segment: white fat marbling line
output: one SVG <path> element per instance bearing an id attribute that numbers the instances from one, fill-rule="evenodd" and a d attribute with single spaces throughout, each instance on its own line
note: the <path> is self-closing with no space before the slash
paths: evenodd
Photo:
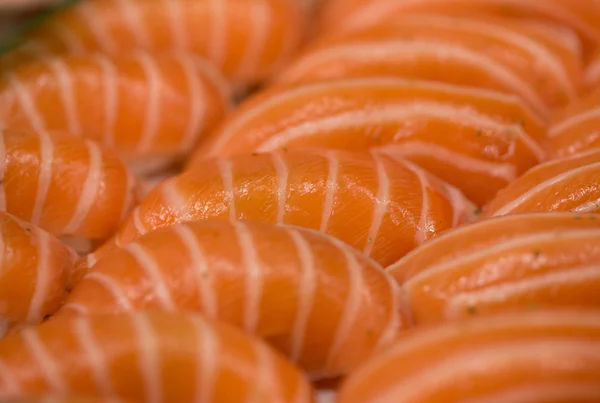
<path id="1" fill-rule="evenodd" d="M 39 132 L 39 170 L 37 192 L 31 216 L 31 223 L 38 226 L 40 224 L 44 206 L 46 202 L 47 196 L 52 179 L 52 174 L 54 159 L 54 143 L 49 133 L 44 130 Z"/>
<path id="2" fill-rule="evenodd" d="M 207 317 L 216 318 L 218 314 L 218 298 L 213 287 L 210 273 L 210 269 L 205 249 L 200 243 L 195 233 L 189 226 L 183 224 L 181 225 L 176 225 L 172 227 L 173 232 L 179 237 L 189 255 L 192 268 L 196 277 L 196 281 L 199 295 L 199 300 L 202 311 Z"/>
<path id="3" fill-rule="evenodd" d="M 146 314 L 139 313 L 132 317 L 133 325 L 135 329 L 136 337 L 140 351 L 138 352 L 139 370 L 143 380 L 145 400 L 148 403 L 160 403 L 164 401 L 164 394 L 162 378 L 161 361 L 158 336 L 153 328 L 151 320 Z"/>
<path id="4" fill-rule="evenodd" d="M 105 19 L 106 15 L 97 9 L 99 2 L 93 2 L 85 1 L 73 8 L 74 12 L 84 21 L 86 21 L 88 27 L 91 33 L 94 37 L 99 45 L 102 51 L 112 54 L 116 52 L 117 48 L 116 40 L 108 28 L 109 25 Z"/>
<path id="5" fill-rule="evenodd" d="M 63 233 L 70 234 L 76 233 L 81 226 L 97 200 L 98 194 L 102 184 L 103 172 L 103 158 L 101 149 L 94 143 L 90 141 L 86 141 L 89 156 L 88 171 L 86 179 L 83 185 L 83 189 L 79 196 L 79 200 L 70 220 L 63 230 Z"/>
<path id="6" fill-rule="evenodd" d="M 109 148 L 114 148 L 117 141 L 115 134 L 115 127 L 117 119 L 119 104 L 119 73 L 114 63 L 110 58 L 103 54 L 95 54 L 94 59 L 101 72 L 101 76 L 103 92 L 104 120 L 104 127 L 102 139 L 102 143 Z"/>
<path id="7" fill-rule="evenodd" d="M 220 368 L 219 361 L 219 357 L 221 353 L 219 339 L 209 324 L 207 324 L 199 315 L 191 318 L 194 327 L 197 333 L 196 337 L 198 349 L 196 363 L 196 389 L 194 402 L 209 402 L 213 401 L 214 389 L 217 375 Z"/>
<path id="8" fill-rule="evenodd" d="M 293 241 L 296 251 L 300 268 L 300 280 L 298 286 L 298 309 L 296 313 L 291 336 L 291 340 L 290 359 L 296 363 L 302 355 L 307 329 L 308 322 L 314 307 L 314 303 L 318 286 L 317 281 L 317 275 L 315 267 L 315 256 L 310 244 L 300 231 L 287 227 L 286 231 Z"/>
<path id="9" fill-rule="evenodd" d="M 363 249 L 363 253 L 368 256 L 370 256 L 377 239 L 382 224 L 385 216 L 387 213 L 388 204 L 390 203 L 390 179 L 385 166 L 378 153 L 371 153 L 377 174 L 378 186 L 374 202 L 374 207 L 371 220 L 371 224 L 368 231 L 366 244 Z"/>
<path id="10" fill-rule="evenodd" d="M 264 274 L 261 267 L 262 266 L 257 251 L 252 232 L 242 221 L 233 221 L 238 244 L 242 257 L 243 265 L 245 269 L 245 299 L 243 321 L 243 326 L 246 331 L 255 332 L 259 324 L 261 313 L 261 305 L 264 283 Z"/>
<path id="11" fill-rule="evenodd" d="M 576 168 L 555 176 L 547 180 L 541 182 L 520 195 L 494 212 L 493 216 L 500 216 L 508 214 L 516 209 L 527 201 L 534 197 L 538 194 L 553 186 L 557 185 L 581 174 L 584 174 L 588 172 L 594 172 L 600 169 L 600 162 L 591 164 Z"/>
<path id="12" fill-rule="evenodd" d="M 131 242 L 124 249 L 131 255 L 151 282 L 153 286 L 154 291 L 162 309 L 172 312 L 177 310 L 171 291 L 162 274 L 161 269 L 157 262 L 146 249 L 146 248 L 137 242 Z"/>
<path id="13" fill-rule="evenodd" d="M 276 223 L 281 224 L 284 220 L 287 195 L 287 186 L 289 174 L 289 169 L 284 156 L 280 152 L 276 151 L 271 153 L 272 162 L 276 172 L 277 188 L 276 187 L 277 199 L 277 210 Z"/>
<path id="14" fill-rule="evenodd" d="M 93 331 L 89 317 L 85 316 L 81 316 L 73 320 L 73 327 L 72 332 L 79 343 L 89 364 L 91 375 L 102 396 L 113 401 L 121 401 L 117 398 L 117 394 L 111 379 L 110 367 L 105 359 L 106 355 L 96 339 Z"/>
<path id="15" fill-rule="evenodd" d="M 335 197 L 339 183 L 339 175 L 340 163 L 337 154 L 334 150 L 326 150 L 324 155 L 328 163 L 328 174 L 326 182 L 325 197 L 320 226 L 320 231 L 325 233 L 328 227 L 328 224 L 333 212 Z"/>
<path id="16" fill-rule="evenodd" d="M 68 390 L 68 386 L 60 371 L 60 366 L 48 350 L 47 346 L 44 345 L 43 340 L 39 337 L 38 330 L 34 327 L 27 327 L 20 332 L 20 336 L 23 342 L 25 349 L 30 353 L 32 358 L 39 366 L 43 376 L 50 387 L 52 391 L 59 393 L 66 393 Z"/>
<path id="17" fill-rule="evenodd" d="M 137 150 L 141 153 L 147 152 L 155 146 L 155 141 L 162 119 L 162 80 L 160 68 L 154 56 L 144 53 L 138 53 L 136 57 L 141 68 L 143 69 L 148 87 L 148 92 L 147 99 L 144 100 L 147 104 L 145 116 L 145 120 L 140 139 L 137 146 Z"/>
<path id="18" fill-rule="evenodd" d="M 50 283 L 56 268 L 51 266 L 52 262 L 51 257 L 52 252 L 50 248 L 51 237 L 48 233 L 36 228 L 33 231 L 33 236 L 36 240 L 36 251 L 37 253 L 36 276 L 34 284 L 34 290 L 31 298 L 27 315 L 27 322 L 31 324 L 36 324 L 43 319 L 45 313 L 44 309 L 44 305 L 49 298 L 50 287 Z"/>

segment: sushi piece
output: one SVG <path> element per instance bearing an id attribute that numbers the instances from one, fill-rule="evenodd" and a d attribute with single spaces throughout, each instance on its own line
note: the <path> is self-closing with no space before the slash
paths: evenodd
<path id="1" fill-rule="evenodd" d="M 18 219 L 4 212 L 0 213 L 0 337 L 4 336 L 6 332 L 22 325 L 37 325 L 48 315 L 54 314 L 62 304 L 67 295 L 67 290 L 77 256 L 74 252 L 51 235 L 35 226 Z"/>
<path id="2" fill-rule="evenodd" d="M 473 206 L 460 192 L 436 179 L 412 164 L 374 153 L 356 153 L 319 149 L 305 150 L 291 151 L 283 150 L 270 153 L 241 156 L 235 158 L 207 160 L 184 173 L 161 183 L 136 207 L 113 239 L 82 261 L 83 266 L 90 267 L 105 253 L 112 248 L 125 245 L 152 230 L 177 223 L 213 219 L 233 221 L 239 219 L 300 226 L 318 230 L 340 239 L 385 266 L 393 263 L 414 247 L 440 232 L 472 219 Z"/>
<path id="3" fill-rule="evenodd" d="M 102 243 L 114 233 L 138 200 L 139 192 L 134 176 L 117 156 L 103 149 L 94 142 L 62 132 L 4 130 L 0 132 L 0 209 L 42 228 L 70 245 L 81 253 L 87 253 Z"/>
<path id="4" fill-rule="evenodd" d="M 283 66 L 295 53 L 303 38 L 303 7 L 298 0 L 203 0 L 199 1 L 175 0 L 87 0 L 78 3 L 54 16 L 45 24 L 31 34 L 23 46 L 4 57 L 4 66 L 12 66 L 44 56 L 68 53 L 77 54 L 100 52 L 113 56 L 127 54 L 137 50 L 159 53 L 175 51 L 184 51 L 206 58 L 236 85 L 249 85 L 266 79 Z"/>
<path id="5" fill-rule="evenodd" d="M 29 328 L 0 341 L 0 398 L 33 396 L 43 394 L 58 394 L 89 395 L 135 402 L 225 402 L 232 403 L 253 401 L 308 403 L 312 401 L 311 386 L 304 376 L 292 365 L 262 342 L 230 326 L 192 314 L 148 312 L 131 314 L 55 318 L 36 328 Z"/>
<path id="6" fill-rule="evenodd" d="M 337 31 L 357 29 L 362 27 L 377 25 L 387 20 L 392 20 L 406 15 L 423 14 L 451 15 L 467 17 L 475 19 L 490 16 L 499 17 L 516 20 L 520 22 L 541 21 L 552 24 L 559 24 L 577 33 L 584 47 L 584 55 L 587 60 L 600 42 L 600 8 L 595 1 L 581 0 L 516 0 L 383 0 L 376 1 L 363 0 L 357 0 L 348 5 L 339 4 L 336 9 L 324 12 L 323 27 L 325 31 Z M 336 8 L 335 0 L 330 7 Z M 347 3 L 342 0 L 339 3 Z"/>
<path id="7" fill-rule="evenodd" d="M 158 56 L 144 53 L 137 53 L 112 59 L 101 54 L 78 56 L 70 55 L 40 59 L 11 71 L 0 85 L 0 120 L 5 128 L 66 131 L 97 141 L 106 148 L 113 149 L 138 173 L 152 173 L 180 160 L 193 148 L 202 135 L 213 128 L 224 116 L 229 107 L 229 88 L 218 72 L 203 60 L 184 53 Z"/>
<path id="8" fill-rule="evenodd" d="M 584 403 L 600 401 L 600 311 L 560 310 L 543 310 L 518 313 L 423 329 L 416 329 L 384 353 L 372 359 L 348 378 L 340 392 L 337 403 L 442 403 L 469 402 L 557 402 Z"/>
<path id="9" fill-rule="evenodd" d="M 413 251 L 386 269 L 402 286 L 407 304 L 411 309 L 412 320 L 416 325 L 431 324 L 506 311 L 518 311 L 535 307 L 600 307 L 600 214 L 556 213 L 530 213 L 513 215 L 484 220 L 443 233 Z"/>
<path id="10" fill-rule="evenodd" d="M 208 157 L 226 157 L 251 151 L 264 152 L 282 148 L 317 147 L 358 151 L 384 147 L 391 154 L 411 161 L 463 191 L 467 198 L 478 204 L 486 203 L 500 190 L 522 173 L 545 158 L 544 142 L 546 121 L 528 108 L 515 96 L 484 90 L 433 82 L 386 78 L 358 78 L 311 84 L 290 89 L 268 91 L 248 100 L 228 117 L 219 128 L 202 142 L 188 165 L 193 166 Z"/>
<path id="11" fill-rule="evenodd" d="M 397 284 L 380 265 L 338 240 L 313 230 L 251 222 L 206 221 L 172 226 L 152 232 L 127 245 L 104 256 L 82 279 L 57 315 L 76 313 L 88 315 L 107 314 L 145 310 L 192 311 L 227 322 L 262 337 L 304 369 L 314 378 L 330 377 L 347 374 L 375 351 L 389 344 L 405 324 L 402 319 Z"/>
<path id="12" fill-rule="evenodd" d="M 557 44 L 555 36 L 538 27 L 523 26 L 515 22 L 498 19 L 474 19 L 438 16 L 412 16 L 395 19 L 384 24 L 323 39 L 313 44 L 307 52 L 282 73 L 276 82 L 281 85 L 300 84 L 344 78 L 390 76 L 437 81 L 494 90 L 517 95 L 534 110 L 543 115 L 576 99 L 582 84 L 583 70 L 578 54 Z"/>
<path id="13" fill-rule="evenodd" d="M 548 132 L 549 144 L 552 156 L 557 157 L 564 157 L 594 149 L 600 149 L 600 86 L 599 90 L 570 105 L 555 118 Z"/>
<path id="14" fill-rule="evenodd" d="M 524 212 L 547 211 L 571 211 L 581 213 L 600 213 L 600 148 L 569 157 L 554 160 L 534 167 L 504 189 L 484 208 L 484 217 L 499 216 Z"/>

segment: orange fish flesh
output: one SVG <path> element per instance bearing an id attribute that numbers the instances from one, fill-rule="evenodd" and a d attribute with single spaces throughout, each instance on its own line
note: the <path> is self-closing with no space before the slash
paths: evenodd
<path id="1" fill-rule="evenodd" d="M 291 89 L 266 91 L 246 101 L 224 121 L 221 126 L 201 143 L 189 165 L 193 166 L 210 157 L 227 157 L 252 151 L 265 152 L 284 148 L 319 147 L 357 151 L 393 145 L 398 147 L 386 147 L 387 152 L 414 162 L 440 178 L 462 190 L 468 198 L 478 204 L 483 204 L 519 175 L 545 158 L 545 151 L 542 146 L 546 140 L 545 121 L 527 107 L 515 96 L 484 90 L 433 82 L 382 77 L 341 80 L 310 84 Z"/>
<path id="2" fill-rule="evenodd" d="M 516 313 L 416 330 L 386 351 L 368 362 L 348 378 L 342 387 L 337 403 L 428 403 L 469 402 L 518 402 L 587 403 L 600 401 L 600 311 L 562 310 L 542 310 Z"/>
<path id="3" fill-rule="evenodd" d="M 67 295 L 67 290 L 77 255 L 72 250 L 60 242 L 54 237 L 37 227 L 16 218 L 4 212 L 0 212 L 0 249 L 1 255 L 0 278 L 0 338 L 14 326 L 39 324 L 47 315 L 55 313 L 62 304 Z"/>
<path id="4" fill-rule="evenodd" d="M 377 153 L 355 153 L 331 150 L 316 149 L 276 152 L 205 161 L 187 172 L 167 180 L 155 187 L 132 213 L 112 240 L 82 261 L 82 272 L 110 249 L 125 245 L 152 230 L 177 223 L 213 219 L 234 221 L 238 219 L 299 226 L 318 230 L 340 239 L 385 266 L 394 262 L 416 246 L 440 232 L 471 219 L 474 207 L 459 191 L 434 178 L 410 162 L 397 160 Z"/>
<path id="5" fill-rule="evenodd" d="M 597 291 L 600 286 L 600 215 L 584 215 L 573 213 L 530 213 L 505 216 L 481 221 L 443 233 L 417 248 L 386 269 L 402 285 L 404 298 L 411 310 L 412 320 L 415 324 L 431 324 L 506 311 L 517 311 L 534 307 L 600 307 L 600 297 Z"/>
<path id="6" fill-rule="evenodd" d="M 62 130 L 94 140 L 106 147 L 117 151 L 136 172 L 144 173 L 156 171 L 182 159 L 197 142 L 202 134 L 209 131 L 223 118 L 229 107 L 229 89 L 219 72 L 203 60 L 185 53 L 160 56 L 143 53 L 113 58 L 100 54 L 77 56 L 70 55 L 39 59 L 9 72 L 7 78 L 0 86 L 0 120 L 4 127 L 17 129 L 48 130 Z"/>
<path id="7" fill-rule="evenodd" d="M 139 190 L 133 175 L 116 155 L 103 149 L 93 141 L 61 132 L 6 130 L 0 133 L 0 208 L 53 234 L 72 246 L 80 253 L 86 253 L 103 242 L 115 232 L 139 198 Z"/>
<path id="8" fill-rule="evenodd" d="M 64 317 L 51 320 L 38 327 L 31 327 L 0 341 L 0 394 L 1 398 L 34 396 L 44 393 L 89 395 L 135 402 L 226 402 L 230 403 L 247 402 L 251 399 L 262 402 L 293 403 L 312 403 L 311 385 L 302 373 L 264 343 L 230 326 L 192 314 L 149 312 L 143 313 L 87 317 Z"/>
<path id="9" fill-rule="evenodd" d="M 333 237 L 308 229 L 251 222 L 205 221 L 172 226 L 146 234 L 123 248 L 111 252 L 98 261 L 83 278 L 69 297 L 59 315 L 75 312 L 86 315 L 111 314 L 144 310 L 191 311 L 224 321 L 260 336 L 306 370 L 314 379 L 347 374 L 373 353 L 391 342 L 400 328 L 407 325 L 402 318 L 397 284 L 377 263 Z"/>
<path id="10" fill-rule="evenodd" d="M 496 198 L 487 205 L 484 210 L 484 216 L 489 217 L 525 212 L 546 211 L 571 211 L 581 213 L 600 213 L 600 150 L 596 149 L 561 159 L 554 160 L 537 166 L 531 169 L 507 187 L 499 192 Z"/>

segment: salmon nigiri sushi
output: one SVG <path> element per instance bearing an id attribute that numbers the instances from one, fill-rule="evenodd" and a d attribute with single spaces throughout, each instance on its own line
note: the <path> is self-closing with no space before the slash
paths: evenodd
<path id="1" fill-rule="evenodd" d="M 504 315 L 424 329 L 416 329 L 392 347 L 368 362 L 349 377 L 343 385 L 337 403 L 398 403 L 511 402 L 557 402 L 584 403 L 600 401 L 600 310 L 542 310 Z"/>
<path id="2" fill-rule="evenodd" d="M 60 238 L 81 253 L 87 253 L 114 233 L 138 200 L 140 191 L 132 174 L 117 156 L 103 149 L 94 142 L 61 132 L 3 130 L 0 134 L 0 209 L 8 212 L 43 229 Z"/>
<path id="3" fill-rule="evenodd" d="M 304 83 L 354 77 L 391 76 L 438 81 L 489 89 L 517 95 L 533 109 L 544 115 L 576 99 L 581 86 L 583 73 L 579 54 L 568 50 L 556 43 L 554 36 L 544 30 L 500 19 L 474 19 L 439 16 L 411 16 L 395 19 L 384 24 L 323 39 L 311 45 L 307 52 L 282 73 L 276 82 L 281 85 Z"/>
<path id="4" fill-rule="evenodd" d="M 0 337 L 15 326 L 38 324 L 48 315 L 54 314 L 62 304 L 66 296 L 76 257 L 75 252 L 52 236 L 39 228 L 16 218 L 4 212 L 0 212 Z"/>
<path id="5" fill-rule="evenodd" d="M 595 1 L 583 0 L 423 0 L 380 0 L 376 1 L 364 0 L 355 0 L 347 7 L 344 0 L 334 0 L 330 7 L 335 9 L 324 13 L 324 30 L 330 31 L 353 30 L 361 27 L 377 25 L 406 15 L 424 14 L 453 15 L 463 16 L 475 19 L 488 16 L 493 16 L 514 19 L 520 22 L 540 21 L 551 24 L 558 24 L 576 32 L 584 46 L 585 57 L 589 58 L 600 42 L 600 8 Z M 335 5 L 339 1 L 340 5 Z"/>
<path id="6" fill-rule="evenodd" d="M 446 232 L 415 249 L 398 262 L 388 267 L 388 272 L 395 277 L 402 286 L 407 303 L 412 309 L 412 319 L 415 324 L 428 324 L 505 311 L 515 311 L 537 307 L 567 306 L 572 307 L 600 306 L 600 215 L 584 215 L 573 213 L 530 213 L 519 214 L 484 220 Z"/>
<path id="7" fill-rule="evenodd" d="M 229 108 L 229 89 L 218 71 L 204 61 L 188 54 L 160 55 L 137 53 L 112 59 L 100 54 L 77 56 L 71 55 L 40 59 L 11 71 L 0 85 L 0 120 L 4 127 L 37 130 L 62 130 L 97 141 L 107 148 L 115 149 L 136 171 L 142 173 L 155 171 L 179 160 L 195 145 L 202 134 L 212 129 Z"/>
<path id="8" fill-rule="evenodd" d="M 556 116 L 550 127 L 548 134 L 549 140 L 549 145 L 552 155 L 556 157 L 563 157 L 596 148 L 600 150 L 600 86 L 599 90 L 587 96 L 580 100 L 569 105 L 566 109 Z"/>
<path id="9" fill-rule="evenodd" d="M 397 284 L 378 264 L 335 238 L 312 230 L 252 222 L 205 221 L 172 226 L 148 234 L 122 248 L 108 254 L 92 267 L 73 291 L 58 315 L 75 312 L 85 314 L 111 314 L 141 310 L 194 311 L 232 324 L 265 339 L 317 378 L 345 375 L 377 350 L 387 345 L 405 324 L 401 316 Z"/>
<path id="10" fill-rule="evenodd" d="M 253 151 L 264 152 L 282 148 L 319 147 L 359 151 L 393 145 L 399 147 L 387 148 L 391 154 L 411 160 L 447 182 L 462 190 L 468 198 L 478 204 L 487 202 L 501 189 L 522 173 L 545 158 L 545 152 L 541 145 L 545 140 L 545 121 L 527 107 L 515 96 L 485 90 L 425 81 L 414 81 L 395 78 L 361 78 L 309 84 L 297 88 L 268 91 L 249 100 L 229 116 L 218 129 L 203 141 L 190 162 L 190 167 L 207 157 L 224 157 Z"/>
<path id="11" fill-rule="evenodd" d="M 63 317 L 49 321 L 36 328 L 27 328 L 0 341 L 0 398 L 35 396 L 43 393 L 88 395 L 134 402 L 174 402 L 239 403 L 252 401 L 263 402 L 312 403 L 312 390 L 309 382 L 294 366 L 261 341 L 227 325 L 192 314 L 147 312 L 143 313 L 87 317 Z"/>
<path id="12" fill-rule="evenodd" d="M 5 64 L 9 65 L 53 54 L 103 52 L 112 56 L 126 54 L 139 50 L 160 53 L 172 51 L 184 51 L 206 58 L 236 84 L 249 84 L 266 79 L 285 64 L 294 54 L 303 39 L 303 23 L 302 7 L 297 0 L 220 0 L 212 1 L 162 0 L 87 0 L 78 3 L 56 14 L 46 23 L 29 35 L 23 47 L 5 56 Z"/>
<path id="13" fill-rule="evenodd" d="M 582 213 L 589 213 L 600 212 L 600 148 L 587 152 L 541 164 L 531 169 L 500 192 L 484 209 L 484 216 L 489 217 L 525 212 L 544 211 L 572 211 Z"/>
<path id="14" fill-rule="evenodd" d="M 149 231 L 177 223 L 213 219 L 234 221 L 240 219 L 299 226 L 318 230 L 338 238 L 385 266 L 394 262 L 417 245 L 440 232 L 472 219 L 474 207 L 459 191 L 431 176 L 410 162 L 396 160 L 377 153 L 357 153 L 318 149 L 291 151 L 283 150 L 269 153 L 203 161 L 192 169 L 158 184 L 134 210 L 113 239 L 83 261 L 90 267 L 105 252 L 117 246 L 123 246 Z"/>

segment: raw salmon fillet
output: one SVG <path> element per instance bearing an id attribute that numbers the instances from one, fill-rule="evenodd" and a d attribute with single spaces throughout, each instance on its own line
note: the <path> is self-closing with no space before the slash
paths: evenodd
<path id="1" fill-rule="evenodd" d="M 548 136 L 550 141 L 549 145 L 552 155 L 556 157 L 563 157 L 594 149 L 600 149 L 600 86 L 599 90 L 576 102 L 571 103 L 566 109 L 556 116 L 549 129 Z"/>
<path id="2" fill-rule="evenodd" d="M 484 210 L 484 216 L 498 216 L 523 212 L 546 211 L 572 211 L 582 213 L 591 213 L 600 212 L 600 150 L 594 150 L 561 159 L 554 160 L 534 167 L 507 187 L 499 192 L 496 198 L 489 203 Z"/>
<path id="3" fill-rule="evenodd" d="M 377 357 L 352 374 L 343 385 L 337 403 L 380 403 L 523 402 L 589 403 L 600 401 L 600 311 L 558 310 L 544 310 L 532 312 L 524 312 L 417 330 Z"/>
<path id="4" fill-rule="evenodd" d="M 316 378 L 345 375 L 376 351 L 392 341 L 400 328 L 406 325 L 401 317 L 397 284 L 378 264 L 335 238 L 308 229 L 250 222 L 206 221 L 177 225 L 149 233 L 123 248 L 107 254 L 88 272 L 69 297 L 59 315 L 74 311 L 83 314 L 111 314 L 141 310 L 188 311 L 199 312 L 209 317 L 225 321 L 263 338 Z"/>
<path id="5" fill-rule="evenodd" d="M 318 230 L 340 239 L 385 266 L 393 263 L 414 247 L 438 233 L 471 219 L 474 207 L 460 192 L 436 179 L 411 163 L 375 153 L 355 153 L 331 150 L 316 149 L 312 150 L 281 151 L 222 159 L 207 160 L 180 175 L 162 182 L 136 207 L 113 239 L 83 261 L 88 268 L 107 251 L 115 247 L 125 245 L 152 230 L 177 223 L 213 219 L 233 221 L 237 219 L 294 225 Z"/>
<path id="6" fill-rule="evenodd" d="M 0 84 L 0 120 L 5 127 L 38 130 L 63 130 L 97 141 L 108 148 L 114 149 L 138 172 L 151 172 L 179 160 L 193 148 L 202 134 L 210 130 L 223 118 L 229 107 L 229 89 L 219 72 L 202 59 L 183 53 L 162 56 L 143 53 L 113 58 L 100 54 L 78 56 L 70 55 L 39 59 L 9 72 L 6 80 Z"/>
<path id="7" fill-rule="evenodd" d="M 335 31 L 356 29 L 361 27 L 377 25 L 387 20 L 392 20 L 407 14 L 424 14 L 455 15 L 467 17 L 475 20 L 481 17 L 493 16 L 507 18 L 525 22 L 534 21 L 540 21 L 560 24 L 576 32 L 583 44 L 586 57 L 590 56 L 600 42 L 600 5 L 594 0 L 441 0 L 380 0 L 376 1 L 364 0 L 353 1 L 346 6 L 346 0 L 334 0 L 330 10 L 323 13 L 323 27 L 325 31 Z"/>
<path id="8" fill-rule="evenodd" d="M 115 232 L 139 198 L 135 178 L 120 159 L 112 153 L 104 150 L 94 142 L 61 132 L 3 130 L 0 134 L 0 210 L 6 211 L 47 231 L 68 243 L 81 253 L 86 253 L 103 242 Z"/>
<path id="9" fill-rule="evenodd" d="M 135 50 L 143 50 L 155 53 L 169 52 L 175 50 L 186 51 L 206 58 L 236 84 L 247 84 L 264 80 L 280 68 L 294 55 L 302 40 L 304 24 L 300 4 L 295 0 L 88 0 L 80 2 L 56 15 L 29 36 L 25 45 L 3 58 L 7 66 L 53 54 L 101 52 L 111 55 L 128 54 Z"/>
<path id="10" fill-rule="evenodd" d="M 14 326 L 39 324 L 44 317 L 57 311 L 66 297 L 70 279 L 77 254 L 61 243 L 54 237 L 37 227 L 16 218 L 4 212 L 0 212 L 0 255 L 1 259 L 0 274 L 0 337 L 4 336 L 7 331 Z"/>
<path id="11" fill-rule="evenodd" d="M 50 393 L 65 393 L 123 399 L 135 402 L 232 402 L 281 402 L 308 403 L 312 401 L 311 385 L 296 368 L 262 342 L 230 326 L 192 314 L 155 312 L 91 317 L 55 318 L 38 327 L 31 327 L 0 341 L 0 397 L 5 398 Z"/>
<path id="12" fill-rule="evenodd" d="M 469 18 L 437 16 L 411 16 L 398 18 L 383 24 L 318 40 L 275 81 L 281 85 L 326 81 L 342 78 L 388 76 L 430 80 L 489 89 L 517 95 L 533 109 L 544 115 L 576 99 L 582 85 L 583 69 L 578 53 L 569 50 L 557 43 L 555 36 L 538 27 L 524 26 L 516 22 L 493 18 L 473 20 Z"/>
<path id="13" fill-rule="evenodd" d="M 545 121 L 527 107 L 515 96 L 478 89 L 433 82 L 408 80 L 396 78 L 360 78 L 310 84 L 292 89 L 267 91 L 246 101 L 226 119 L 218 129 L 203 141 L 190 162 L 191 167 L 208 157 L 226 157 L 251 151 L 264 152 L 282 148 L 317 147 L 358 151 L 392 145 L 399 147 L 386 148 L 390 154 L 411 160 L 447 182 L 461 189 L 469 199 L 479 204 L 489 201 L 495 194 L 522 173 L 545 158 L 545 152 L 542 147 L 545 140 Z"/>
<path id="14" fill-rule="evenodd" d="M 519 214 L 484 220 L 443 233 L 417 248 L 386 269 L 402 286 L 407 304 L 411 307 L 412 321 L 416 324 L 432 324 L 498 312 L 523 310 L 532 307 L 573 307 L 600 306 L 600 215 L 584 215 L 573 213 L 530 213 Z"/>

